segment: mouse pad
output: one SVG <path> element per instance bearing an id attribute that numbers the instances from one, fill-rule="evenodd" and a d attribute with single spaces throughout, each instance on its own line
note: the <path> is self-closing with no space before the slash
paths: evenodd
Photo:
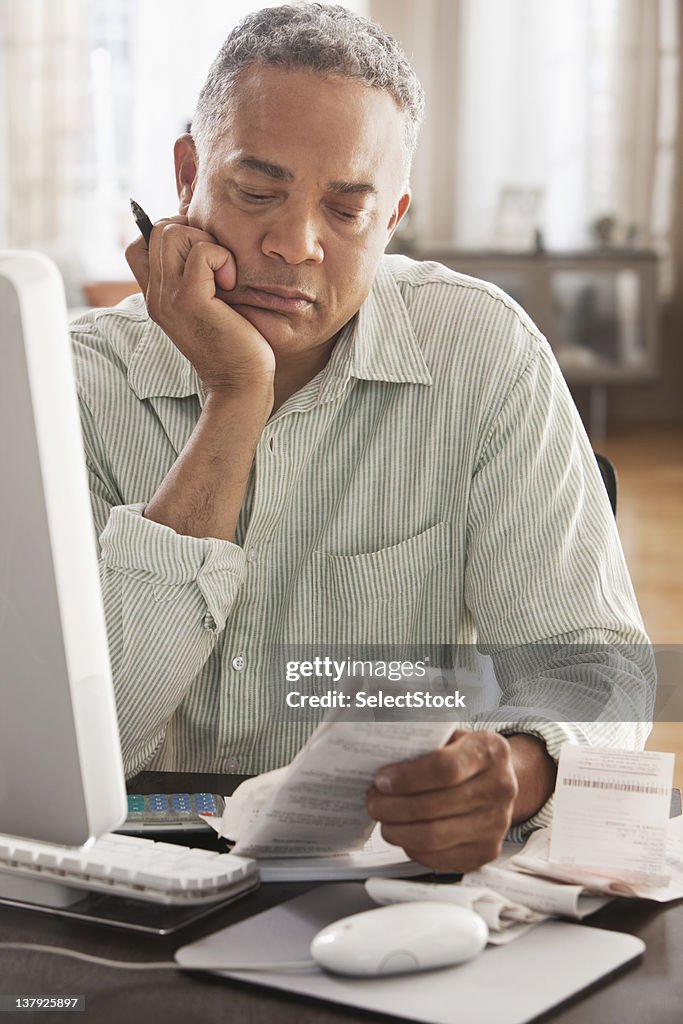
<path id="1" fill-rule="evenodd" d="M 634 936 L 553 920 L 544 923 L 508 945 L 489 947 L 478 958 L 455 967 L 403 975 L 374 978 L 348 978 L 331 975 L 316 967 L 304 973 L 247 973 L 234 970 L 219 973 L 251 983 L 430 1024 L 452 1024 L 454 1005 L 466 1010 L 467 1024 L 524 1024 L 640 955 L 646 944 Z M 184 966 L 201 969 L 202 964 L 221 962 L 239 963 L 310 959 L 309 944 L 316 932 L 336 919 L 375 907 L 360 883 L 328 884 L 177 950 L 176 961 Z"/>

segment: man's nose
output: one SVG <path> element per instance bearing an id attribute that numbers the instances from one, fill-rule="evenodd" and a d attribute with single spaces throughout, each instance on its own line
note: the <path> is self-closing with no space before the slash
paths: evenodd
<path id="1" fill-rule="evenodd" d="M 281 208 L 276 214 L 263 239 L 262 248 L 265 255 L 279 257 L 291 265 L 307 262 L 322 263 L 324 252 L 320 237 L 320 211 L 315 207 L 309 207 L 302 204 L 293 204 L 290 208 Z"/>

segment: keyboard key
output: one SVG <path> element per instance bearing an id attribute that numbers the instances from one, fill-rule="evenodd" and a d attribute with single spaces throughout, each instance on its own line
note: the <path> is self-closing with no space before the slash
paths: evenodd
<path id="1" fill-rule="evenodd" d="M 198 850 L 168 843 L 156 843 L 151 840 L 135 836 L 108 834 L 93 844 L 86 851 L 0 836 L 0 870 L 5 873 L 14 871 L 24 877 L 47 877 L 54 871 L 60 871 L 59 883 L 153 902 L 182 904 L 207 902 L 236 895 L 255 887 L 258 878 L 255 861 L 208 850 Z"/>

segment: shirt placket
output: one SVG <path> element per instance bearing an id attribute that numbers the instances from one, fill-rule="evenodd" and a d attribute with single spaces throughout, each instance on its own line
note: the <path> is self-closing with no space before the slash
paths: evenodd
<path id="1" fill-rule="evenodd" d="M 222 665 L 221 733 L 222 771 L 238 773 L 244 768 L 245 746 L 249 746 L 249 737 L 262 721 L 263 684 L 268 667 L 273 615 L 268 614 L 267 607 L 269 600 L 277 603 L 280 595 L 273 592 L 275 584 L 272 561 L 276 555 L 273 551 L 273 538 L 287 506 L 287 495 L 291 480 L 297 476 L 298 466 L 292 464 L 292 452 L 287 441 L 289 416 L 268 423 L 260 439 L 254 459 L 251 509 L 242 542 L 247 564 L 246 574 L 234 611 L 229 617 L 225 632 Z"/>

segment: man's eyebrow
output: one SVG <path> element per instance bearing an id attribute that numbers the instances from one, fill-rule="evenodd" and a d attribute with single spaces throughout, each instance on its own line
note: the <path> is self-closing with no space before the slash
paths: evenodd
<path id="1" fill-rule="evenodd" d="M 276 180 L 289 182 L 294 180 L 294 174 L 282 166 L 265 161 L 255 157 L 240 157 L 235 165 L 240 169 L 252 170 L 270 177 Z"/>
<path id="2" fill-rule="evenodd" d="M 256 157 L 246 156 L 238 159 L 236 163 L 237 169 L 251 170 L 265 175 L 277 181 L 292 182 L 295 176 L 292 171 L 277 164 L 274 164 Z M 326 187 L 328 191 L 341 195 L 377 195 L 377 188 L 368 182 L 332 181 L 328 183 Z"/>
<path id="3" fill-rule="evenodd" d="M 378 191 L 376 187 L 370 183 L 366 182 L 356 182 L 334 181 L 327 184 L 327 190 L 342 195 L 377 195 Z"/>

